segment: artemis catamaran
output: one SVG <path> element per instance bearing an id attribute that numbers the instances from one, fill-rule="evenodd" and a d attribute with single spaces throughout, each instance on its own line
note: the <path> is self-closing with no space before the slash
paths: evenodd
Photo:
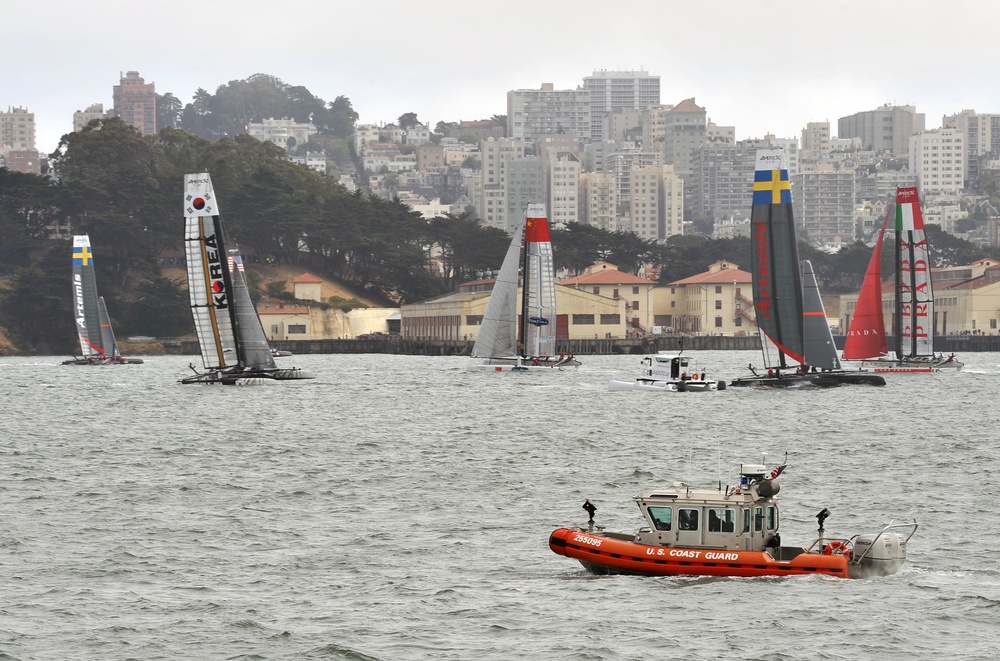
<path id="1" fill-rule="evenodd" d="M 184 195 L 185 233 L 185 248 L 190 302 L 205 371 L 198 371 L 192 364 L 193 376 L 181 379 L 181 383 L 222 384 L 226 385 L 252 383 L 262 379 L 291 380 L 314 378 L 314 374 L 298 368 L 284 369 L 276 366 L 244 277 L 241 258 L 237 249 L 227 249 L 227 240 L 209 173 L 186 174 Z"/>
<path id="2" fill-rule="evenodd" d="M 98 295 L 97 291 L 95 270 L 89 235 L 75 235 L 73 241 L 73 265 L 72 280 L 76 328 L 81 348 L 81 357 L 62 362 L 66 365 L 92 365 L 137 364 L 144 363 L 141 359 L 123 357 L 117 344 L 104 298 Z"/>

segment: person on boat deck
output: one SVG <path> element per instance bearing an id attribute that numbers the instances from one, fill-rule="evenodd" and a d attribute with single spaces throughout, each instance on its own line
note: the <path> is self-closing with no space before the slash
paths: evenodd
<path id="1" fill-rule="evenodd" d="M 773 368 L 768 368 L 767 376 L 770 378 L 773 378 L 774 374 L 774 372 Z"/>
<path id="2" fill-rule="evenodd" d="M 532 364 L 536 366 L 540 364 L 539 358 L 536 356 L 532 358 Z"/>

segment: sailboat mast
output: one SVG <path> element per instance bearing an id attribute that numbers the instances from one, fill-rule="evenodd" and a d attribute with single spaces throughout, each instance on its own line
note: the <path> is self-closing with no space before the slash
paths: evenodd
<path id="1" fill-rule="evenodd" d="M 526 343 L 528 335 L 527 328 L 529 316 L 530 266 L 529 252 L 526 239 L 527 225 L 527 211 L 526 211 L 520 228 L 522 249 L 522 274 L 520 310 L 520 318 L 518 326 L 518 336 L 517 341 L 518 355 L 523 356 L 529 355 Z"/>
<path id="2" fill-rule="evenodd" d="M 895 207 L 895 227 L 896 231 L 895 244 L 894 307 L 893 319 L 894 347 L 897 358 L 902 359 L 902 332 L 903 322 L 901 286 L 902 282 L 902 265 L 904 233 L 902 227 L 901 207 L 896 202 Z"/>

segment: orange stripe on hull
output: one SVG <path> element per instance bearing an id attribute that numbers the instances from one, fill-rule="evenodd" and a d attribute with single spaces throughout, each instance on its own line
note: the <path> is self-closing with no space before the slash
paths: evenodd
<path id="1" fill-rule="evenodd" d="M 768 553 L 755 551 L 721 550 L 652 546 L 588 534 L 577 530 L 562 528 L 551 533 L 549 543 L 550 549 L 557 554 L 579 560 L 589 569 L 598 571 L 602 568 L 609 572 L 648 575 L 702 575 L 744 577 L 806 575 L 820 574 L 848 578 L 848 560 L 842 555 L 828 555 L 817 553 L 803 553 L 788 561 L 776 561 Z"/>

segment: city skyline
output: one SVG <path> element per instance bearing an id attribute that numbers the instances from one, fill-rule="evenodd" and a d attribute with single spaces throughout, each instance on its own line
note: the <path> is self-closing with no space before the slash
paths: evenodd
<path id="1" fill-rule="evenodd" d="M 230 6 L 181 0 L 168 5 L 111 0 L 91 15 L 67 0 L 18 5 L 7 8 L 6 52 L 22 54 L 0 72 L 0 108 L 21 107 L 35 114 L 38 151 L 47 155 L 72 128 L 72 113 L 97 102 L 112 108 L 111 90 L 124 72 L 135 70 L 161 94 L 170 92 L 187 105 L 199 86 L 213 93 L 218 86 L 259 73 L 273 75 L 292 85 L 301 85 L 328 102 L 340 96 L 348 97 L 363 123 L 386 123 L 409 111 L 432 128 L 437 122 L 482 119 L 506 113 L 506 92 L 552 83 L 555 89 L 573 89 L 598 70 L 644 70 L 661 79 L 661 103 L 674 104 L 693 96 L 715 124 L 735 126 L 737 139 L 764 137 L 797 138 L 808 122 L 829 121 L 835 131 L 838 118 L 886 104 L 913 105 L 927 117 L 927 129 L 941 126 L 941 116 L 965 110 L 1000 112 L 1000 91 L 982 77 L 993 54 L 991 29 L 1000 15 L 1000 4 L 959 2 L 942 11 L 938 3 L 891 1 L 870 5 L 858 0 L 844 0 L 824 8 L 786 0 L 747 2 L 720 0 L 695 7 L 638 0 L 609 22 L 609 3 L 593 1 L 542 4 L 513 0 L 496 10 L 451 0 L 381 3 L 377 12 L 357 1 L 318 5 L 302 0 L 279 4 L 249 0 L 235 14 Z"/>

